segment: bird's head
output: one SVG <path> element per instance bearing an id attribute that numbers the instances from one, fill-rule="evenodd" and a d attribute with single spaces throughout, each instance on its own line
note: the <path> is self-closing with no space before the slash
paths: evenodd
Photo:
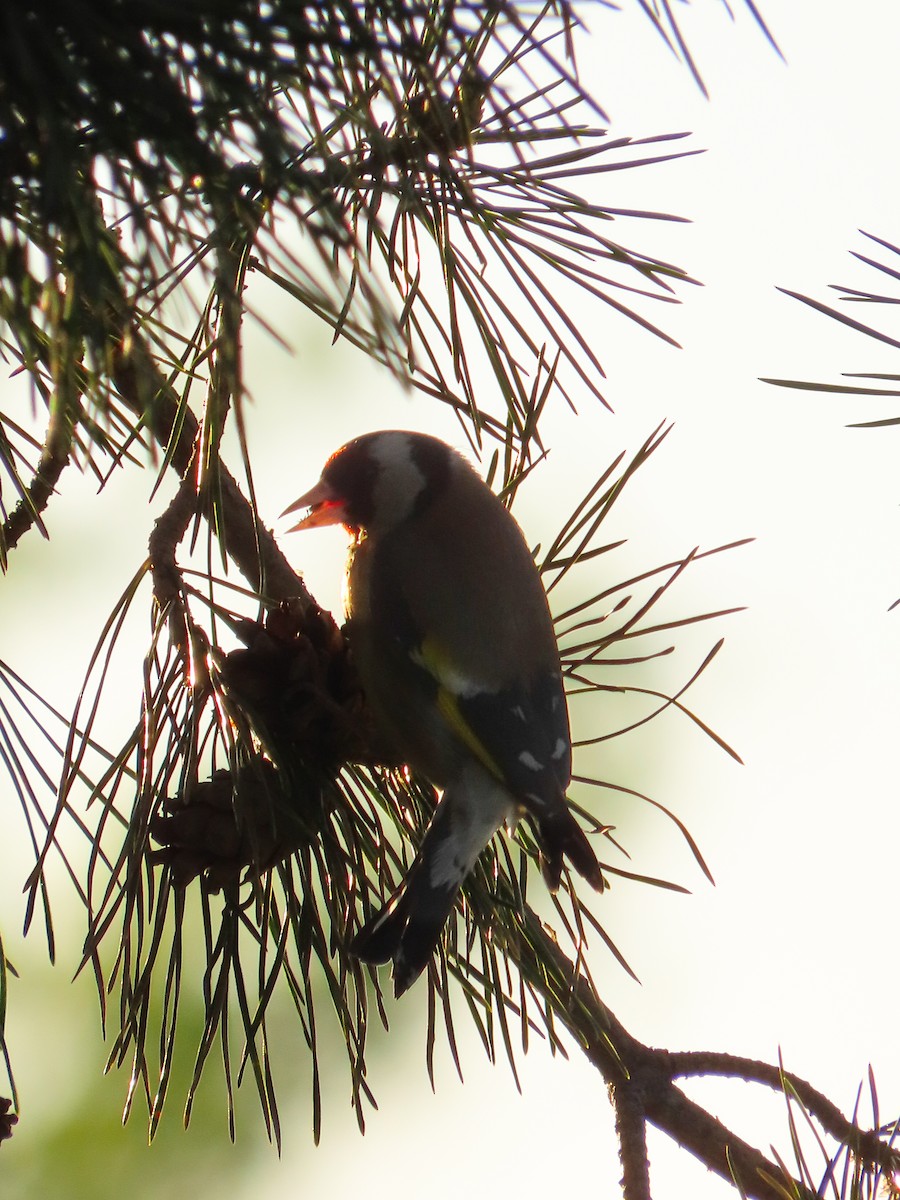
<path id="1" fill-rule="evenodd" d="M 353 532 L 363 531 L 368 534 L 385 532 L 424 510 L 445 487 L 455 464 L 464 462 L 455 452 L 438 439 L 422 433 L 392 430 L 364 434 L 343 446 L 328 459 L 317 483 L 288 507 L 282 516 L 307 508 L 309 512 L 290 531 L 341 523 Z"/>

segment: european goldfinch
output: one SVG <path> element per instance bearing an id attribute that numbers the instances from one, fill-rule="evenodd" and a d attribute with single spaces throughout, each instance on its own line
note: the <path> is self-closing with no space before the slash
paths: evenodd
<path id="1" fill-rule="evenodd" d="M 559 657 L 547 600 L 536 566 L 518 524 L 468 462 L 443 442 L 418 432 L 384 431 L 359 436 L 329 457 L 318 483 L 285 511 L 311 510 L 293 529 L 342 523 L 351 535 L 345 594 L 348 640 L 375 721 L 396 754 L 443 793 L 405 882 L 383 910 L 356 935 L 350 950 L 365 963 L 393 962 L 395 996 L 405 992 L 427 965 L 464 880 L 500 826 L 524 814 L 531 822 L 542 853 L 543 874 L 551 890 L 560 884 L 564 857 L 599 891 L 604 883 L 595 854 L 565 802 L 571 773 L 570 731 Z"/>

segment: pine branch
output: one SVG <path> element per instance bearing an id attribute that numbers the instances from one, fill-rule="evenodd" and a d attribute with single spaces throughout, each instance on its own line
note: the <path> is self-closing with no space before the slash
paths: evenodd
<path id="1" fill-rule="evenodd" d="M 889 1144 L 879 1130 L 863 1130 L 840 1113 L 838 1108 L 804 1081 L 777 1066 L 734 1056 L 703 1052 L 680 1053 L 648 1047 L 633 1037 L 603 1003 L 591 983 L 568 958 L 532 909 L 525 907 L 516 921 L 496 920 L 493 935 L 524 978 L 543 978 L 542 989 L 553 1002 L 556 1021 L 566 1027 L 610 1089 L 622 1142 L 624 1200 L 646 1200 L 649 1196 L 649 1171 L 644 1130 L 648 1121 L 687 1150 L 702 1164 L 755 1200 L 784 1200 L 786 1185 L 797 1200 L 815 1200 L 817 1193 L 796 1179 L 786 1178 L 783 1170 L 679 1090 L 675 1081 L 689 1075 L 713 1073 L 732 1079 L 759 1082 L 785 1092 L 791 1091 L 825 1130 L 870 1169 L 878 1167 L 890 1176 L 900 1167 L 900 1153 Z"/>
<path id="2" fill-rule="evenodd" d="M 674 1053 L 648 1047 L 634 1039 L 601 1001 L 591 980 L 565 953 L 518 891 L 503 892 L 512 876 L 503 872 L 490 887 L 491 897 L 467 889 L 477 927 L 490 935 L 490 962 L 498 956 L 516 971 L 530 994 L 542 997 L 547 1025 L 568 1031 L 611 1089 L 621 1143 L 625 1200 L 642 1200 L 650 1194 L 645 1134 L 647 1122 L 660 1129 L 718 1174 L 760 1200 L 783 1198 L 786 1184 L 802 1200 L 815 1194 L 798 1179 L 785 1180 L 783 1167 L 760 1153 L 680 1091 L 675 1081 L 688 1075 L 715 1073 L 791 1089 L 828 1133 L 847 1145 L 863 1161 L 887 1171 L 896 1168 L 897 1156 L 875 1133 L 860 1129 L 803 1081 L 768 1064 L 703 1052 Z M 227 831 L 234 818 L 232 783 L 226 782 L 224 802 L 209 809 L 219 826 L 214 838 L 207 817 L 199 835 L 194 818 L 202 812 L 198 790 L 186 808 L 170 809 L 165 820 L 144 816 L 165 848 L 154 856 L 172 872 L 159 895 L 159 922 L 169 897 L 175 905 L 177 929 L 184 918 L 184 891 L 198 873 L 205 876 L 204 896 L 224 886 L 225 912 L 242 912 L 237 892 L 239 874 L 247 864 L 255 872 L 274 856 L 283 864 L 311 849 L 308 829 L 279 828 L 281 808 L 258 802 L 243 809 L 268 814 L 254 833 L 235 842 L 233 865 L 219 878 L 203 855 L 233 836 Z M 136 411 L 148 412 L 145 397 L 152 395 L 150 430 L 165 448 L 170 466 L 182 475 L 175 502 L 155 535 L 154 560 L 172 574 L 167 585 L 186 595 L 183 578 L 175 563 L 175 550 L 195 509 L 196 452 L 203 434 L 133 330 L 120 338 L 129 350 L 117 356 L 115 377 L 123 400 Z M 253 507 L 221 468 L 222 520 L 217 524 L 225 551 L 255 587 L 263 577 L 285 587 L 285 596 L 299 595 L 299 581 L 260 536 Z M 111 1057 L 118 1062 L 135 1042 L 138 1079 L 149 1079 L 137 1031 L 145 1022 L 155 959 L 151 958 L 122 996 L 123 1025 Z M 200 1050 L 192 1094 L 216 1030 L 228 1020 L 216 997 L 238 965 L 236 941 L 221 962 L 221 983 L 212 993 L 206 1040 Z M 364 1002 L 347 1028 L 355 1047 L 355 1085 L 362 1096 L 367 1013 Z M 254 1069 L 270 1129 L 277 1138 L 278 1116 L 264 1061 L 254 1053 Z M 162 1111 L 174 1045 L 174 1023 L 168 1034 L 160 1084 L 152 1101 L 152 1128 Z M 555 568 L 571 569 L 564 555 L 565 538 L 579 539 L 574 558 L 591 553 L 575 522 L 551 553 Z M 352 976 L 358 1002 L 364 994 L 359 974 L 342 973 L 332 979 L 337 1007 L 349 1015 L 344 990 Z M 89 954 L 95 961 L 113 911 L 97 910 Z M 492 967 L 493 984 L 486 985 L 484 1004 L 496 990 L 495 1017 L 510 1005 L 510 996 Z M 249 1046 L 255 1045 L 254 1030 L 264 1030 L 265 1000 L 258 1011 L 245 1010 Z M 460 980 L 477 978 L 461 946 L 449 963 Z M 178 949 L 169 970 L 177 994 L 183 969 Z M 320 961 L 328 961 L 328 943 L 345 928 L 346 914 L 321 946 Z M 430 981 L 446 999 L 450 979 L 444 972 Z M 632 637 L 637 621 L 631 617 L 623 619 L 619 636 Z M 278 952 L 268 993 L 287 960 Z M 304 894 L 285 876 L 285 897 Z M 274 927 L 284 939 L 290 926 L 278 919 Z M 274 554 L 263 572 L 259 553 Z M 137 841 L 135 869 L 146 853 Z M 187 646 L 176 636 L 174 648 L 186 654 Z M 618 485 L 611 484 L 608 499 L 621 494 Z M 311 597 L 305 596 L 306 612 L 316 611 Z M 353 869 L 357 879 L 365 876 L 358 863 Z M 384 838 L 375 830 L 372 849 Z M 166 592 L 157 578 L 158 599 Z M 341 877 L 332 867 L 327 878 Z M 269 603 L 277 598 L 269 586 Z"/>
<path id="3" fill-rule="evenodd" d="M 772 1065 L 704 1052 L 677 1053 L 649 1048 L 633 1038 L 600 1000 L 591 982 L 566 955 L 522 897 L 513 894 L 505 898 L 502 891 L 493 897 L 491 913 L 486 918 L 495 952 L 504 957 L 528 985 L 543 995 L 556 1025 L 570 1032 L 611 1090 L 621 1142 L 626 1200 L 641 1200 L 650 1194 L 645 1132 L 648 1121 L 686 1148 L 711 1170 L 759 1200 L 779 1200 L 784 1197 L 783 1167 L 756 1150 L 679 1090 L 675 1081 L 688 1075 L 716 1073 L 784 1089 L 788 1085 L 828 1133 L 850 1147 L 862 1160 L 887 1170 L 896 1167 L 896 1156 L 875 1133 L 860 1129 L 806 1083 Z M 156 824 L 156 834 L 169 848 L 157 860 L 174 865 L 180 846 L 186 845 L 184 828 L 176 834 L 174 824 Z M 184 426 L 172 457 L 173 466 L 195 444 L 199 432 Z M 275 837 L 264 854 L 286 855 L 296 849 L 290 838 Z M 259 845 L 250 841 L 235 865 L 260 863 Z M 788 1181 L 798 1199 L 810 1200 L 814 1194 L 798 1179 Z M 186 886 L 194 873 L 208 871 L 201 854 L 180 886 Z M 229 554 L 240 555 L 246 551 L 240 540 L 229 544 Z M 158 436 L 169 437 L 170 421 L 163 419 L 157 429 Z M 628 618 L 620 632 L 630 636 L 636 622 Z M 228 503 L 252 507 L 237 492 Z M 191 852 L 209 842 L 206 828 Z M 249 510 L 237 524 L 247 527 L 253 513 Z M 445 975 L 436 985 L 445 993 L 449 981 Z M 365 1023 L 360 1028 L 360 1052 L 365 1045 Z M 464 976 L 470 969 L 461 958 L 458 964 Z M 153 1110 L 157 1115 L 163 1100 L 160 1092 Z M 222 811 L 228 821 L 232 810 L 229 803 Z M 508 1002 L 504 994 L 497 996 L 502 1009 Z M 554 561 L 561 552 L 561 542 L 554 551 Z M 237 515 L 229 508 L 229 522 Z"/>
<path id="4" fill-rule="evenodd" d="M 567 284 L 665 338 L 638 306 L 651 299 L 669 302 L 687 273 L 609 237 L 610 220 L 669 216 L 590 203 L 577 188 L 582 177 L 669 160 L 671 137 L 610 140 L 569 61 L 574 12 L 563 0 L 534 9 L 512 3 L 272 6 L 235 1 L 226 20 L 152 4 L 112 5 L 83 27 L 64 13 L 47 24 L 33 4 L 8 15 L 1 125 L 15 132 L 1 147 L 0 315 L 10 324 L 10 348 L 51 410 L 42 449 L 3 420 L 0 456 L 20 499 L 5 525 L 7 547 L 39 521 L 65 463 L 99 448 L 118 462 L 145 435 L 180 482 L 150 539 L 150 573 L 158 616 L 145 662 L 142 720 L 117 754 L 98 748 L 91 734 L 110 656 L 145 569 L 141 568 L 118 603 L 87 670 L 100 672 L 95 697 L 67 728 L 55 813 L 39 819 L 45 838 L 32 879 L 28 921 L 45 895 L 44 863 L 66 817 L 92 842 L 86 883 L 74 880 L 90 916 L 84 962 L 118 1006 L 110 1063 L 132 1062 L 127 1110 L 143 1090 L 155 1132 L 171 1087 L 181 991 L 192 980 L 182 938 L 193 907 L 202 920 L 204 1021 L 188 1095 L 187 1116 L 214 1043 L 223 1044 L 228 1112 L 234 1103 L 229 1029 L 237 1021 L 246 1041 L 238 1069 L 252 1075 L 270 1137 L 281 1139 L 267 1027 L 268 1006 L 279 984 L 288 990 L 312 1061 L 315 1137 L 321 1121 L 316 1003 L 335 1014 L 347 1051 L 353 1101 L 364 1125 L 368 1019 L 388 1020 L 378 980 L 346 952 L 359 916 L 394 887 L 435 803 L 433 790 L 398 770 L 378 744 L 338 629 L 314 602 L 218 455 L 228 415 L 240 425 L 242 293 L 247 270 L 263 272 L 347 337 L 465 417 L 473 442 L 497 436 L 508 500 L 542 453 L 538 422 L 552 388 L 568 399 L 566 368 L 600 397 L 601 358 L 555 289 Z M 477 867 L 428 983 L 429 1061 L 441 1019 L 456 1056 L 451 990 L 459 989 L 488 1053 L 504 1048 L 515 1070 L 514 1035 L 572 1036 L 611 1090 L 621 1145 L 626 1200 L 649 1197 L 646 1127 L 652 1123 L 744 1193 L 765 1200 L 815 1193 L 684 1095 L 675 1080 L 710 1071 L 789 1091 L 867 1169 L 895 1171 L 898 1159 L 884 1131 L 864 1131 L 805 1082 L 772 1065 L 704 1052 L 671 1053 L 638 1043 L 600 1001 L 583 952 L 592 931 L 628 966 L 594 915 L 568 886 L 554 906 L 571 958 L 526 901 L 533 844 L 521 830 L 517 848 L 501 840 Z M 593 672 L 616 644 L 714 615 L 647 624 L 645 617 L 700 553 L 694 552 L 574 606 L 565 670 L 587 693 L 605 689 Z M 620 473 L 615 462 L 564 526 L 542 565 L 553 583 L 611 547 L 591 544 L 625 482 L 661 440 L 659 430 Z M 197 586 L 181 558 L 191 527 L 204 524 L 249 588 L 215 579 L 210 563 Z M 195 276 L 210 286 L 193 338 L 166 324 L 166 297 Z M 0 748 L 27 808 L 29 744 L 0 730 Z M 671 6 L 639 3 L 700 81 Z M 488 412 L 475 397 L 473 343 L 494 372 L 502 413 Z M 674 708 L 705 729 L 682 699 L 716 650 L 674 695 L 630 687 L 656 708 Z M 312 261 L 280 244 L 276 214 L 302 229 Z M 88 830 L 71 799 L 77 784 L 101 805 L 95 828 Z M 510 279 L 538 320 L 531 324 L 503 299 Z M 190 386 L 209 367 L 202 420 L 189 401 Z M 162 978 L 158 1063 L 147 1046 Z M 615 850 L 612 830 L 585 812 L 584 819 Z M 630 592 L 661 575 L 664 581 L 643 601 Z M 440 269 L 436 288 L 422 262 L 431 250 Z M 671 886 L 610 865 L 610 874 Z M 0 1100 L 0 1139 L 12 1123 Z M 217 630 L 243 643 L 226 652 Z M 126 832 L 106 851 L 117 822 Z"/>

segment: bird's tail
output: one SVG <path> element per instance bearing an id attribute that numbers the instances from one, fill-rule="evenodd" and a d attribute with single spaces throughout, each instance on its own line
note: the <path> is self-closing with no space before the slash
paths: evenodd
<path id="1" fill-rule="evenodd" d="M 371 919 L 352 941 L 350 951 L 364 962 L 383 963 L 393 960 L 394 995 L 401 996 L 424 970 L 439 940 L 442 928 L 451 914 L 461 885 L 482 851 L 511 812 L 511 798 L 478 763 L 474 763 L 443 793 L 406 880 L 381 912 Z"/>
<path id="2" fill-rule="evenodd" d="M 350 945 L 350 951 L 363 962 L 377 964 L 393 961 L 394 995 L 398 998 L 411 986 L 426 967 L 439 940 L 443 927 L 452 911 L 460 885 L 434 886 L 429 881 L 426 866 L 420 859 L 414 865 L 407 879 L 384 908 L 357 933 Z"/>
<path id="3" fill-rule="evenodd" d="M 546 883 L 551 892 L 557 890 L 561 881 L 564 857 L 568 859 L 577 872 L 600 893 L 606 885 L 595 853 L 586 835 L 564 801 L 559 809 L 549 813 L 543 813 L 535 821 L 536 831 L 541 852 L 541 870 Z"/>
<path id="4" fill-rule="evenodd" d="M 393 961 L 394 993 L 399 998 L 424 971 L 439 941 L 443 927 L 452 912 L 460 887 L 476 860 L 502 822 L 510 816 L 510 795 L 479 768 L 457 788 L 445 790 L 407 877 L 382 910 L 369 920 L 353 939 L 349 949 L 360 961 L 377 964 Z M 530 812 L 541 850 L 543 876 L 551 891 L 560 885 L 564 858 L 599 892 L 605 887 L 602 871 L 587 837 L 561 795 L 557 804 L 538 813 Z"/>

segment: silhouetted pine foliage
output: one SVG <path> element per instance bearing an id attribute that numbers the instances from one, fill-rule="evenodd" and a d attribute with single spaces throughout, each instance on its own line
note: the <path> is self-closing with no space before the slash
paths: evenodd
<path id="1" fill-rule="evenodd" d="M 684 270 L 630 245 L 644 222 L 677 216 L 600 204 L 603 176 L 690 153 L 678 135 L 616 137 L 574 62 L 581 7 L 559 0 L 544 3 L 386 2 L 169 4 L 146 0 L 96 0 L 91 4 L 6 6 L 0 25 L 0 346 L 26 384 L 32 412 L 0 411 L 0 566 L 15 568 L 14 547 L 38 531 L 67 466 L 93 472 L 101 485 L 112 470 L 154 465 L 160 478 L 154 529 L 136 529 L 136 567 L 104 624 L 71 715 L 54 709 L 16 667 L 0 663 L 0 753 L 35 847 L 26 921 L 42 920 L 51 955 L 56 954 L 47 863 L 61 860 L 88 917 L 82 968 L 95 973 L 112 1064 L 130 1067 L 127 1110 L 143 1094 L 154 1132 L 166 1103 L 179 1041 L 179 998 L 200 992 L 205 1013 L 184 1118 L 214 1050 L 222 1062 L 230 1120 L 234 1086 L 251 1076 L 270 1137 L 279 1142 L 278 1063 L 268 1036 L 273 1006 L 289 1004 L 308 1054 L 316 1138 L 321 1124 L 321 1030 L 332 1023 L 346 1047 L 350 1090 L 361 1128 L 373 1096 L 366 1074 L 369 1027 L 392 1013 L 377 974 L 346 952 L 351 933 L 400 881 L 435 804 L 434 790 L 380 750 L 340 631 L 283 557 L 257 509 L 243 434 L 241 339 L 249 277 L 263 276 L 405 382 L 451 408 L 508 504 L 541 464 L 546 405 L 587 393 L 603 403 L 602 316 L 613 313 L 668 339 L 650 312 L 692 282 Z M 566 877 L 549 927 L 529 904 L 537 848 L 524 828 L 490 846 L 469 880 L 427 981 L 428 1060 L 442 1035 L 455 1059 L 459 1019 L 472 1019 L 488 1054 L 515 1063 L 534 1037 L 585 1051 L 612 1089 L 622 1147 L 625 1196 L 649 1196 L 645 1125 L 656 1123 L 749 1196 L 813 1195 L 810 1172 L 781 1166 L 738 1140 L 677 1089 L 675 1079 L 697 1073 L 730 1074 L 784 1090 L 795 1114 L 813 1114 L 846 1161 L 841 1195 L 861 1195 L 895 1165 L 888 1127 L 864 1133 L 793 1075 L 724 1055 L 671 1055 L 637 1044 L 602 1003 L 585 952 L 593 935 L 627 968 L 626 957 Z M 644 722 L 672 709 L 728 749 L 690 706 L 687 693 L 722 645 L 687 666 L 674 693 L 622 675 L 676 649 L 679 629 L 733 610 L 678 616 L 666 607 L 685 570 L 728 547 L 698 548 L 636 574 L 616 568 L 617 541 L 604 542 L 604 520 L 666 434 L 660 428 L 633 454 L 604 465 L 539 561 L 556 611 L 564 669 L 571 694 L 630 693 Z M 110 749 L 101 730 L 108 680 L 125 622 L 149 605 L 151 622 L 131 737 Z M 679 888 L 641 873 L 593 805 L 577 804 L 610 877 Z M 701 81 L 671 5 L 638 0 L 651 23 Z M 220 453 L 229 422 L 239 432 L 241 484 Z M 0 953 L 0 1044 L 9 990 L 7 961 Z M 298 396 L 297 428 L 316 411 L 316 396 Z M 705 870 L 697 845 L 675 814 L 667 813 Z M 562 578 L 581 599 L 556 603 Z M 600 795 L 623 784 L 583 779 Z M 0 1139 L 12 1126 L 0 1109 Z"/>

